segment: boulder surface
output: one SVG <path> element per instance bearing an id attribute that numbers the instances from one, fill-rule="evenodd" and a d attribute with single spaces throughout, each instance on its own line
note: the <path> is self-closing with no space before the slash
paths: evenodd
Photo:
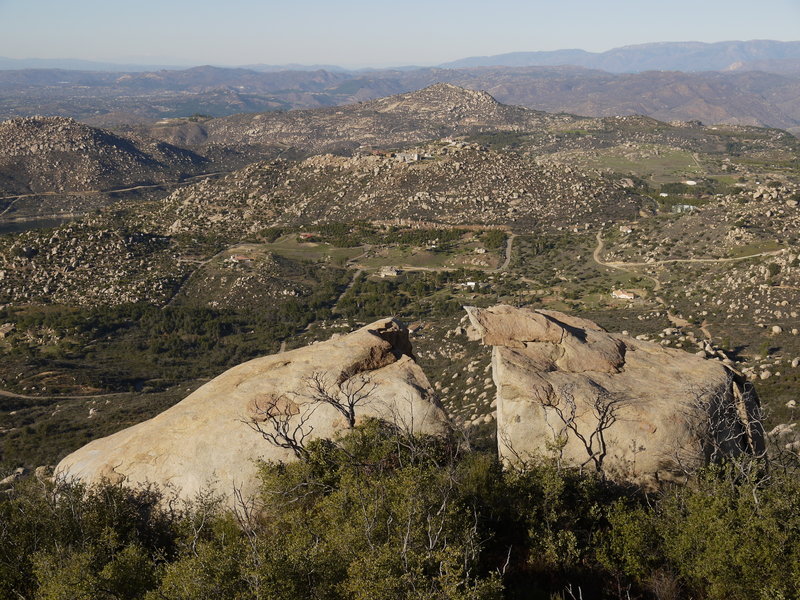
<path id="1" fill-rule="evenodd" d="M 758 398 L 740 374 L 720 363 L 625 335 L 609 333 L 591 321 L 556 312 L 499 305 L 488 309 L 466 307 L 475 335 L 492 348 L 492 372 L 497 391 L 498 447 L 505 462 L 518 462 L 538 456 L 553 456 L 566 463 L 599 470 L 613 479 L 655 487 L 659 482 L 680 480 L 697 467 L 726 455 L 763 452 L 763 439 Z"/>
<path id="2" fill-rule="evenodd" d="M 288 461 L 296 459 L 293 451 L 268 442 L 253 425 L 274 433 L 274 424 L 286 426 L 288 432 L 298 438 L 333 438 L 350 428 L 348 417 L 330 404 L 318 401 L 321 394 L 335 397 L 346 407 L 348 396 L 354 403 L 355 423 L 369 416 L 391 420 L 418 433 L 441 433 L 447 428 L 447 420 L 423 371 L 414 360 L 407 329 L 395 320 L 386 319 L 330 340 L 283 353 L 258 358 L 229 369 L 156 417 L 101 439 L 95 440 L 64 458 L 55 470 L 58 477 L 81 480 L 91 484 L 105 480 L 133 485 L 152 483 L 171 490 L 187 500 L 208 489 L 233 501 L 235 488 L 248 498 L 258 490 L 258 460 Z"/>

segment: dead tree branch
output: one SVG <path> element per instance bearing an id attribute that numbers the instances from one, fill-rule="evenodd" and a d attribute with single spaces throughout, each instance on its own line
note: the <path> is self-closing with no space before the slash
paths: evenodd
<path id="1" fill-rule="evenodd" d="M 307 439 L 313 433 L 314 427 L 309 422 L 319 404 L 311 402 L 299 405 L 282 395 L 277 397 L 268 397 L 256 400 L 251 410 L 252 414 L 250 419 L 244 421 L 250 428 L 262 435 L 263 438 L 273 445 L 285 449 L 291 450 L 298 459 L 307 459 L 309 455 L 305 445 Z"/>
<path id="2" fill-rule="evenodd" d="M 314 403 L 326 404 L 337 410 L 345 419 L 350 429 L 354 428 L 356 423 L 356 409 L 370 397 L 377 387 L 367 374 L 361 373 L 348 378 L 341 382 L 334 382 L 325 373 L 315 372 L 305 380 Z"/>
<path id="3" fill-rule="evenodd" d="M 588 411 L 579 414 L 577 403 L 572 387 L 566 387 L 561 390 L 560 397 L 549 399 L 541 403 L 546 412 L 549 408 L 554 413 L 564 426 L 561 432 L 570 432 L 583 445 L 588 457 L 581 465 L 581 469 L 588 464 L 593 463 L 597 473 L 603 476 L 603 464 L 608 452 L 607 432 L 617 420 L 622 399 L 602 389 L 596 391 L 593 399 L 588 404 Z M 587 425 L 581 424 L 594 421 L 594 427 L 587 429 Z"/>

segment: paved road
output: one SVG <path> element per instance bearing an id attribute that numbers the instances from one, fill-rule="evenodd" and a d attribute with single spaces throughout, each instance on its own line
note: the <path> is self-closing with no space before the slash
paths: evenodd
<path id="1" fill-rule="evenodd" d="M 364 271 L 364 267 L 358 267 L 355 271 L 351 280 L 339 296 L 335 302 L 333 306 L 334 311 L 337 309 L 339 304 L 348 291 L 352 289 L 359 277 Z"/>
<path id="2" fill-rule="evenodd" d="M 509 232 L 506 244 L 505 260 L 496 270 L 497 272 L 504 271 L 508 268 L 511 261 L 513 244 L 516 234 Z"/>

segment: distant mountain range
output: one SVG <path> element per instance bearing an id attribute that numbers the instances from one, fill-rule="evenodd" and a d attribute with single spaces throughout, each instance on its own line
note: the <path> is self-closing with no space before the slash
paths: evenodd
<path id="1" fill-rule="evenodd" d="M 496 66 L 520 67 L 537 66 L 576 66 L 616 73 L 632 73 L 653 70 L 669 70 L 689 72 L 704 71 L 716 71 L 747 68 L 750 64 L 762 67 L 776 64 L 778 69 L 784 61 L 800 61 L 800 41 L 751 40 L 710 43 L 698 42 L 663 42 L 625 46 L 598 53 L 577 49 L 567 49 L 551 51 L 517 52 L 489 56 L 465 58 L 437 65 L 441 68 L 450 69 Z M 187 65 L 151 64 L 126 64 L 76 59 L 17 59 L 0 57 L 0 70 L 23 69 L 54 69 L 96 71 L 135 72 L 186 69 Z M 334 65 L 313 65 L 291 64 L 283 65 L 251 64 L 237 67 L 259 72 L 294 71 L 310 71 L 353 72 L 353 70 Z M 391 70 L 410 70 L 418 67 L 408 66 Z M 359 71 L 368 72 L 377 69 L 365 69 Z"/>
<path id="2" fill-rule="evenodd" d="M 138 72 L 165 69 L 186 69 L 187 65 L 137 64 L 128 64 L 77 59 L 49 59 L 33 58 L 19 59 L 4 57 L 0 57 L 0 70 L 43 69 L 53 69 L 95 71 L 126 72 Z"/>
<path id="3" fill-rule="evenodd" d="M 589 117 L 640 114 L 663 120 L 699 120 L 704 122 L 768 126 L 800 132 L 800 42 L 751 41 L 747 42 L 647 44 L 593 54 L 580 50 L 514 54 L 452 62 L 449 66 L 350 71 L 328 66 L 317 67 L 253 65 L 248 68 L 203 67 L 119 72 L 99 69 L 0 69 L 0 120 L 18 116 L 49 115 L 75 118 L 98 127 L 143 126 L 161 119 L 202 115 L 221 117 L 235 114 L 339 106 L 417 90 L 441 82 L 476 90 L 485 90 L 502 102 L 552 112 L 567 112 Z M 570 61 L 583 64 L 556 65 Z M 545 66 L 529 66 L 537 61 Z"/>
<path id="4" fill-rule="evenodd" d="M 653 70 L 693 72 L 704 71 L 720 71 L 746 68 L 751 63 L 763 64 L 774 61 L 800 61 L 800 42 L 784 42 L 768 40 L 754 40 L 711 43 L 691 42 L 666 42 L 626 46 L 599 53 L 593 53 L 578 49 L 543 52 L 518 52 L 485 57 L 474 57 L 462 59 L 439 65 L 443 68 L 466 68 L 496 66 L 520 67 L 537 66 L 560 66 L 569 65 L 601 70 L 613 73 L 633 73 Z"/>
<path id="5" fill-rule="evenodd" d="M 588 116 L 605 116 L 641 114 L 664 120 L 699 120 L 705 123 L 725 123 L 769 126 L 800 132 L 800 74 L 782 74 L 743 70 L 691 73 L 653 71 L 617 74 L 577 67 L 482 67 L 466 69 L 423 68 L 405 71 L 389 70 L 361 73 L 318 71 L 255 72 L 251 70 L 201 67 L 186 70 L 128 73 L 45 70 L 0 71 L 0 120 L 17 116 L 50 115 L 72 117 L 96 126 L 113 127 L 195 115 L 219 117 L 241 113 L 253 113 L 345 105 L 416 90 L 438 83 L 448 83 L 475 90 L 485 90 L 502 102 L 552 112 L 566 112 Z"/>

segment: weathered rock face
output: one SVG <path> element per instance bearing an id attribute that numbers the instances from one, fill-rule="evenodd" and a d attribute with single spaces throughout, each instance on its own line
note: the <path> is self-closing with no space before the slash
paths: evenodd
<path id="1" fill-rule="evenodd" d="M 554 455 L 569 463 L 592 469 L 600 466 L 609 477 L 650 486 L 660 481 L 682 479 L 687 472 L 721 456 L 763 451 L 763 432 L 758 417 L 758 399 L 740 376 L 720 363 L 624 335 L 608 333 L 593 322 L 552 311 L 527 309 L 501 305 L 486 309 L 466 307 L 472 324 L 483 343 L 492 346 L 492 369 L 497 391 L 498 446 L 504 460 L 513 462 L 537 455 Z"/>
<path id="2" fill-rule="evenodd" d="M 175 489 L 181 497 L 190 498 L 202 489 L 210 489 L 231 499 L 235 487 L 248 497 L 257 489 L 257 460 L 294 460 L 294 452 L 269 443 L 251 426 L 258 423 L 265 432 L 273 432 L 270 419 L 287 425 L 289 432 L 314 438 L 332 438 L 348 429 L 348 420 L 333 406 L 313 400 L 319 393 L 312 380 L 316 378 L 329 393 L 356 396 L 356 422 L 368 416 L 386 418 L 419 433 L 443 433 L 448 422 L 422 370 L 413 359 L 407 330 L 393 319 L 379 321 L 347 335 L 284 353 L 255 359 L 228 370 L 155 418 L 92 442 L 63 459 L 56 469 L 56 475 L 96 483 L 103 479 L 135 485 L 150 482 Z"/>

